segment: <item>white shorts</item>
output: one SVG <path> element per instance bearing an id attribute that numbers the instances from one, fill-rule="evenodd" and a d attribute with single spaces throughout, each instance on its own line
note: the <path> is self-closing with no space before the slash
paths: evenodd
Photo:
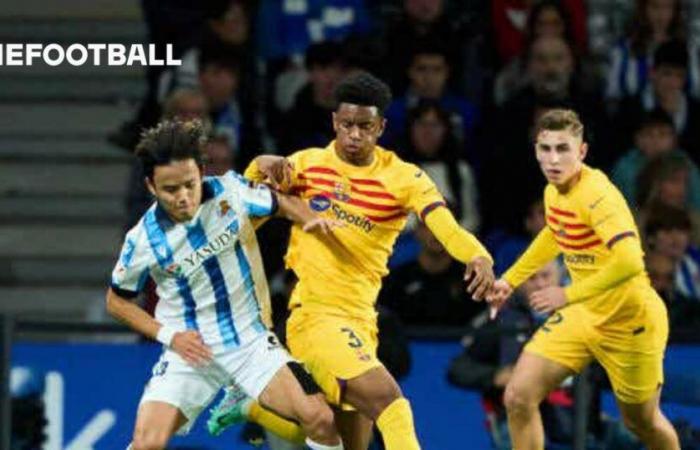
<path id="1" fill-rule="evenodd" d="M 240 347 L 216 355 L 214 360 L 206 367 L 194 367 L 185 362 L 178 354 L 169 349 L 165 349 L 157 363 L 153 366 L 152 375 L 144 390 L 140 404 L 151 401 L 164 402 L 177 407 L 188 421 L 178 430 L 177 434 L 187 434 L 201 412 L 210 403 L 221 388 L 231 384 L 237 384 L 247 395 L 257 399 L 280 368 L 293 360 L 272 332 L 261 334 L 253 340 Z"/>

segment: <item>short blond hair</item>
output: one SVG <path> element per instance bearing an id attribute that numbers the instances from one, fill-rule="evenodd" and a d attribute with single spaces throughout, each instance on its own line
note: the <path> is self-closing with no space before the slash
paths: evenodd
<path id="1" fill-rule="evenodd" d="M 551 109 L 542 115 L 538 120 L 536 124 L 536 131 L 535 136 L 539 135 L 542 131 L 557 131 L 568 130 L 577 137 L 582 137 L 584 132 L 584 126 L 576 112 L 569 109 Z"/>

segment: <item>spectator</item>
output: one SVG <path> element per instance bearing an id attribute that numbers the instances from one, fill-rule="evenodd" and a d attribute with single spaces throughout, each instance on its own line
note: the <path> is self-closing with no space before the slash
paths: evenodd
<path id="1" fill-rule="evenodd" d="M 308 82 L 297 94 L 294 104 L 281 123 L 279 129 L 279 151 L 285 155 L 300 149 L 316 146 L 325 146 L 335 135 L 332 126 L 332 114 L 335 109 L 334 91 L 344 72 L 341 44 L 333 42 L 324 42 L 316 44 L 312 44 L 307 51 L 305 63 L 309 78 Z"/>
<path id="2" fill-rule="evenodd" d="M 606 98 L 614 100 L 620 100 L 626 97 L 636 96 L 642 93 L 649 80 L 650 69 L 653 64 L 654 54 L 660 45 L 673 40 L 685 40 L 685 29 L 681 10 L 682 6 L 681 0 L 637 0 L 634 15 L 631 21 L 628 34 L 610 51 L 607 77 Z"/>
<path id="3" fill-rule="evenodd" d="M 210 176 L 220 176 L 233 169 L 234 165 L 234 159 L 229 136 L 225 134 L 214 134 L 209 140 L 205 148 L 205 152 L 207 160 L 205 167 L 205 175 Z"/>
<path id="4" fill-rule="evenodd" d="M 265 113 L 268 126 L 282 120 L 282 114 L 288 111 L 292 106 L 297 93 L 306 83 L 307 77 L 303 62 L 306 51 L 312 43 L 330 40 L 339 42 L 351 35 L 364 35 L 369 33 L 371 26 L 364 0 L 298 0 L 292 1 L 264 0 L 260 2 L 256 29 L 266 31 L 259 34 L 257 49 L 261 64 L 265 96 Z"/>
<path id="5" fill-rule="evenodd" d="M 691 243 L 691 221 L 688 212 L 681 209 L 662 205 L 655 205 L 651 210 L 645 225 L 646 242 L 649 249 L 661 255 L 670 258 L 672 265 L 675 269 L 670 286 L 666 279 L 658 276 L 657 284 L 659 291 L 668 294 L 664 298 L 669 300 L 677 295 L 700 302 L 700 250 Z M 658 271 L 663 273 L 663 269 Z"/>
<path id="6" fill-rule="evenodd" d="M 415 48 L 421 46 L 424 41 L 434 42 L 444 48 L 444 55 L 446 63 L 457 74 L 462 73 L 461 60 L 464 40 L 460 33 L 459 24 L 446 13 L 447 2 L 443 0 L 402 0 L 402 14 L 395 20 L 391 21 L 385 30 L 383 39 L 386 43 L 386 57 L 385 66 L 387 70 L 386 77 L 389 81 L 393 92 L 400 93 L 406 91 L 409 81 L 406 76 L 405 68 L 410 66 L 415 54 Z"/>
<path id="7" fill-rule="evenodd" d="M 166 54 L 166 45 L 172 45 L 174 58 L 182 59 L 184 52 L 196 42 L 205 23 L 206 9 L 210 2 L 193 2 L 186 0 L 141 0 L 141 5 L 150 43 L 154 44 L 157 58 L 164 59 Z M 146 67 L 146 76 L 147 88 L 145 94 L 141 100 L 135 117 L 121 125 L 107 136 L 108 141 L 132 153 L 142 129 L 150 127 L 156 123 L 161 114 L 161 103 L 162 97 L 159 93 L 159 87 L 161 76 L 168 69 L 164 66 L 153 65 Z"/>
<path id="8" fill-rule="evenodd" d="M 677 208 L 688 211 L 691 223 L 691 241 L 697 245 L 700 241 L 700 212 L 689 208 L 688 194 L 689 174 L 689 161 L 681 155 L 670 154 L 648 163 L 639 175 L 637 203 L 641 209 L 638 213 L 638 221 L 642 230 L 653 213 L 654 209 L 659 205 Z"/>
<path id="9" fill-rule="evenodd" d="M 455 216 L 462 226 L 472 232 L 476 232 L 480 223 L 480 217 L 477 205 L 478 195 L 475 178 L 472 168 L 464 161 L 460 159 L 460 151 L 458 143 L 453 132 L 453 125 L 449 113 L 440 106 L 438 102 L 428 100 L 422 102 L 408 114 L 408 142 L 405 148 L 405 159 L 418 165 L 429 175 L 452 208 Z"/>
<path id="10" fill-rule="evenodd" d="M 255 151 L 257 146 L 249 143 L 256 140 L 249 135 L 254 134 L 250 118 L 243 117 L 239 95 L 241 70 L 240 63 L 235 54 L 229 54 L 221 49 L 211 48 L 204 48 L 200 54 L 198 79 L 200 88 L 206 99 L 209 107 L 208 114 L 214 133 L 227 136 L 230 145 L 233 150 L 233 158 L 239 171 L 244 169 L 250 158 L 255 155 L 246 154 L 245 151 Z"/>
<path id="11" fill-rule="evenodd" d="M 528 31 L 544 30 L 558 28 L 566 28 L 566 23 L 570 24 L 572 43 L 577 52 L 583 53 L 586 46 L 585 6 L 583 0 L 562 0 L 561 7 L 555 6 L 558 10 L 563 10 L 570 20 L 567 20 L 560 14 L 552 9 L 550 3 L 556 2 L 542 2 L 547 4 L 540 7 L 538 2 L 531 0 L 493 0 L 491 4 L 492 22 L 496 49 L 500 58 L 501 65 L 505 65 L 515 58 L 522 55 L 532 37 L 528 35 Z M 534 11 L 540 8 L 544 11 Z"/>
<path id="12" fill-rule="evenodd" d="M 671 118 L 663 111 L 658 108 L 645 114 L 634 133 L 635 146 L 621 157 L 614 166 L 611 179 L 617 186 L 625 197 L 629 204 L 635 207 L 637 198 L 637 186 L 639 174 L 648 162 L 665 155 L 672 154 L 688 159 L 689 171 L 689 205 L 694 209 L 700 210 L 700 170 L 689 158 L 685 152 L 677 147 L 677 135 Z"/>
<path id="13" fill-rule="evenodd" d="M 451 258 L 444 248 L 423 223 L 418 223 L 415 234 L 420 244 L 420 252 L 416 260 L 393 270 L 385 282 L 378 301 L 382 305 L 394 311 L 406 326 L 463 326 L 483 308 L 482 304 L 465 299 L 462 276 L 463 268 Z"/>
<path id="14" fill-rule="evenodd" d="M 525 35 L 524 49 L 529 49 L 533 41 L 540 37 L 558 37 L 567 41 L 571 48 L 576 48 L 572 34 L 571 25 L 566 11 L 560 2 L 553 0 L 546 0 L 535 4 L 529 13 Z M 527 72 L 527 63 L 528 57 L 527 52 L 523 52 L 514 58 L 498 73 L 494 85 L 494 101 L 496 105 L 501 105 L 511 97 L 513 93 L 524 87 L 528 83 Z M 579 48 L 575 51 L 580 55 L 583 49 Z"/>
<path id="15" fill-rule="evenodd" d="M 632 135 L 631 131 L 644 112 L 659 108 L 666 112 L 671 118 L 678 134 L 680 147 L 686 150 L 697 164 L 700 159 L 700 128 L 695 125 L 700 122 L 700 105 L 685 94 L 683 89 L 688 69 L 688 57 L 685 44 L 678 41 L 669 41 L 659 46 L 655 52 L 653 68 L 650 72 L 650 84 L 646 86 L 639 96 L 624 100 L 621 104 L 616 122 L 620 124 L 618 137 L 619 145 L 625 148 L 630 144 L 629 139 Z"/>
<path id="16" fill-rule="evenodd" d="M 420 101 L 425 99 L 437 101 L 444 109 L 450 113 L 450 120 L 459 143 L 466 146 L 467 151 L 463 155 L 471 164 L 478 165 L 477 157 L 473 140 L 473 132 L 477 116 L 477 109 L 466 98 L 449 92 L 447 83 L 451 70 L 446 51 L 436 42 L 424 41 L 415 50 L 407 71 L 410 81 L 409 87 L 405 95 L 394 100 L 389 107 L 386 113 L 387 125 L 383 140 L 388 146 L 395 146 L 406 133 L 408 111 L 416 106 Z"/>

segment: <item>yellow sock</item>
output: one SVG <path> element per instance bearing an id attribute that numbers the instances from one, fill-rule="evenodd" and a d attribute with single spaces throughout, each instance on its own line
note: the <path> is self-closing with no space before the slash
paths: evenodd
<path id="1" fill-rule="evenodd" d="M 258 424 L 282 438 L 293 443 L 304 444 L 306 437 L 301 427 L 296 423 L 290 420 L 284 418 L 271 411 L 264 408 L 255 400 L 250 406 L 247 415 L 248 420 Z"/>
<path id="2" fill-rule="evenodd" d="M 420 450 L 420 445 L 416 437 L 412 413 L 408 400 L 404 398 L 399 398 L 389 405 L 379 416 L 376 421 L 377 426 L 382 434 L 386 450 Z"/>

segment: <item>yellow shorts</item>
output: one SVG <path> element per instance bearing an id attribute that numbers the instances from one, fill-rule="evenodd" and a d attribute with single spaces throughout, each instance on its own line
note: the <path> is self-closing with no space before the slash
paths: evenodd
<path id="1" fill-rule="evenodd" d="M 624 403 L 635 404 L 643 403 L 653 397 L 663 382 L 663 360 L 668 334 L 668 318 L 665 306 L 659 298 L 655 296 L 645 303 L 644 309 L 635 319 L 622 323 L 616 323 L 614 327 L 594 326 L 594 318 L 582 304 L 574 304 L 555 313 L 540 328 L 525 347 L 525 351 L 536 354 L 579 372 L 594 359 L 602 365 L 608 374 L 614 393 L 618 400 Z"/>
<path id="2" fill-rule="evenodd" d="M 303 364 L 324 392 L 329 403 L 348 409 L 352 409 L 349 405 L 341 403 L 346 381 L 382 365 L 376 355 L 378 341 L 376 324 L 363 320 L 315 312 L 305 312 L 302 307 L 294 308 L 287 324 L 287 345 L 292 355 Z"/>

